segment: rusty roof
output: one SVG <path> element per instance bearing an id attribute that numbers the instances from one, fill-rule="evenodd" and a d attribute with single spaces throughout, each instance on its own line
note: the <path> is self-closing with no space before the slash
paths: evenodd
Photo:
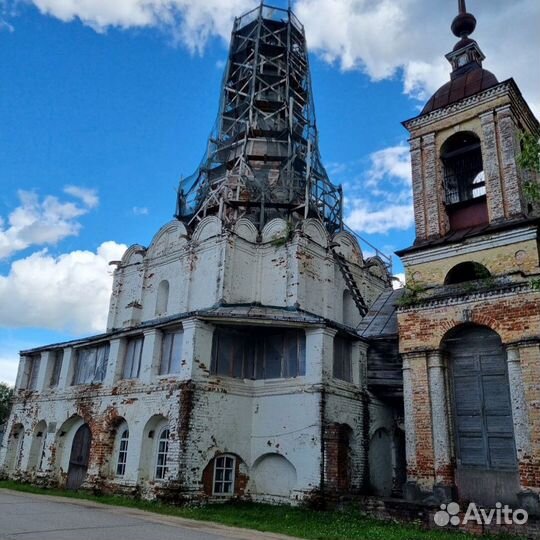
<path id="1" fill-rule="evenodd" d="M 421 115 L 429 113 L 435 110 L 456 102 L 480 92 L 498 84 L 498 81 L 494 74 L 489 71 L 482 68 L 479 64 L 474 63 L 469 65 L 469 69 L 463 71 L 450 81 L 442 86 L 429 100 L 422 111 Z"/>

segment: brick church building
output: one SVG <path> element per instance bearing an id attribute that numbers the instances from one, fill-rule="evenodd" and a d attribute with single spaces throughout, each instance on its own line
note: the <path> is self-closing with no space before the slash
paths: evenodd
<path id="1" fill-rule="evenodd" d="M 472 500 L 493 506 L 498 501 L 538 510 L 540 485 L 540 291 L 532 285 L 539 274 L 539 205 L 526 197 L 525 183 L 538 180 L 519 168 L 521 133 L 539 134 L 539 125 L 512 78 L 501 82 L 482 66 L 484 56 L 477 42 L 470 38 L 477 22 L 462 2 L 451 29 L 460 40 L 446 57 L 452 66 L 450 81 L 440 88 L 426 104 L 420 115 L 403 123 L 410 135 L 416 240 L 412 246 L 397 252 L 404 264 L 409 285 L 398 312 L 399 350 L 402 359 L 407 459 L 406 496 L 418 499 L 430 492 L 440 499 Z"/>
<path id="2" fill-rule="evenodd" d="M 275 502 L 295 502 L 367 494 L 427 503 L 472 500 L 485 505 L 506 502 L 540 514 L 540 291 L 533 285 L 540 275 L 539 205 L 527 197 L 526 185 L 539 179 L 518 167 L 521 134 L 540 135 L 540 126 L 512 79 L 501 82 L 483 67 L 484 54 L 471 36 L 477 22 L 462 1 L 451 29 L 459 40 L 447 57 L 451 67 L 450 81 L 435 93 L 418 116 L 403 123 L 410 136 L 416 238 L 413 245 L 398 252 L 405 266 L 407 287 L 393 291 L 388 260 L 384 255 L 365 256 L 358 238 L 343 224 L 343 193 L 330 181 L 320 158 L 304 29 L 291 11 L 261 5 L 235 21 L 216 126 L 199 170 L 180 184 L 175 220 L 163 225 L 148 247 L 133 245 L 116 264 L 107 328 L 103 335 L 22 351 L 11 414 L 0 450 L 0 474 L 34 483 L 185 500 L 222 500 L 229 497 Z"/>

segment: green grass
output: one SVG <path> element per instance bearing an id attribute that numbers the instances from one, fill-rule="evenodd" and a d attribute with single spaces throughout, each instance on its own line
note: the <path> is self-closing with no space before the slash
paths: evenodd
<path id="1" fill-rule="evenodd" d="M 478 540 L 478 537 L 453 532 L 439 531 L 425 531 L 414 525 L 405 525 L 380 521 L 365 517 L 354 511 L 316 511 L 303 508 L 247 503 L 234 503 L 196 507 L 176 507 L 156 502 L 136 500 L 127 497 L 108 495 L 94 495 L 85 491 L 76 492 L 57 489 L 46 489 L 10 481 L 0 481 L 0 488 L 10 489 L 35 494 L 45 494 L 93 501 L 116 506 L 135 508 L 156 513 L 204 521 L 210 521 L 232 526 L 282 534 L 316 540 L 347 540 L 351 539 L 372 540 Z M 503 536 L 496 536 L 497 540 L 517 537 Z"/>

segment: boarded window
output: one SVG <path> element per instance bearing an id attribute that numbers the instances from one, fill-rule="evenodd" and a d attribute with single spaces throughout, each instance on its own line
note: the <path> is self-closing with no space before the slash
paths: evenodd
<path id="1" fill-rule="evenodd" d="M 125 475 L 126 466 L 127 462 L 127 458 L 129 439 L 129 429 L 123 429 L 120 437 L 118 451 L 118 455 L 116 471 L 116 476 L 121 477 Z"/>
<path id="2" fill-rule="evenodd" d="M 167 473 L 168 468 L 167 464 L 168 460 L 169 438 L 170 432 L 168 427 L 161 430 L 160 435 L 159 434 L 157 449 L 156 462 L 155 479 L 161 480 L 165 478 Z"/>
<path id="3" fill-rule="evenodd" d="M 352 345 L 351 341 L 337 334 L 334 339 L 333 371 L 334 377 L 345 381 L 352 382 Z"/>
<path id="4" fill-rule="evenodd" d="M 126 379 L 136 378 L 139 376 L 144 337 L 136 337 L 128 340 L 126 348 L 126 352 L 124 361 L 123 378 Z"/>
<path id="5" fill-rule="evenodd" d="M 41 354 L 29 356 L 27 362 L 27 383 L 26 388 L 30 390 L 35 390 L 37 387 L 37 382 L 39 371 L 40 364 L 41 360 Z"/>
<path id="6" fill-rule="evenodd" d="M 183 331 L 178 329 L 174 331 L 163 332 L 162 340 L 160 370 L 160 375 L 171 374 L 176 374 L 180 373 L 180 369 L 183 346 Z"/>
<path id="7" fill-rule="evenodd" d="M 51 376 L 49 384 L 50 387 L 55 387 L 58 385 L 63 362 L 64 354 L 64 350 L 58 350 L 53 352 L 53 365 L 51 373 Z"/>
<path id="8" fill-rule="evenodd" d="M 288 378 L 300 376 L 305 374 L 305 336 L 304 331 L 284 329 L 263 329 L 255 328 L 247 329 L 217 328 L 214 334 L 211 373 L 236 378 L 259 379 Z"/>
<path id="9" fill-rule="evenodd" d="M 231 496 L 234 492 L 234 487 L 235 465 L 236 461 L 234 456 L 219 456 L 215 458 L 214 467 L 214 473 L 213 494 L 221 496 Z"/>
<path id="10" fill-rule="evenodd" d="M 99 383 L 103 381 L 105 376 L 109 353 L 109 344 L 108 343 L 90 347 L 82 348 L 77 351 L 77 357 L 73 385 Z"/>

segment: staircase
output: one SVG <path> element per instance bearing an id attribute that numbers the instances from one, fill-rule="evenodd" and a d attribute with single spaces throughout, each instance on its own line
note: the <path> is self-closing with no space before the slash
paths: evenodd
<path id="1" fill-rule="evenodd" d="M 332 252 L 334 258 L 338 264 L 346 284 L 357 307 L 362 317 L 366 315 L 368 311 L 368 307 L 365 302 L 353 276 L 345 257 L 333 249 Z"/>

